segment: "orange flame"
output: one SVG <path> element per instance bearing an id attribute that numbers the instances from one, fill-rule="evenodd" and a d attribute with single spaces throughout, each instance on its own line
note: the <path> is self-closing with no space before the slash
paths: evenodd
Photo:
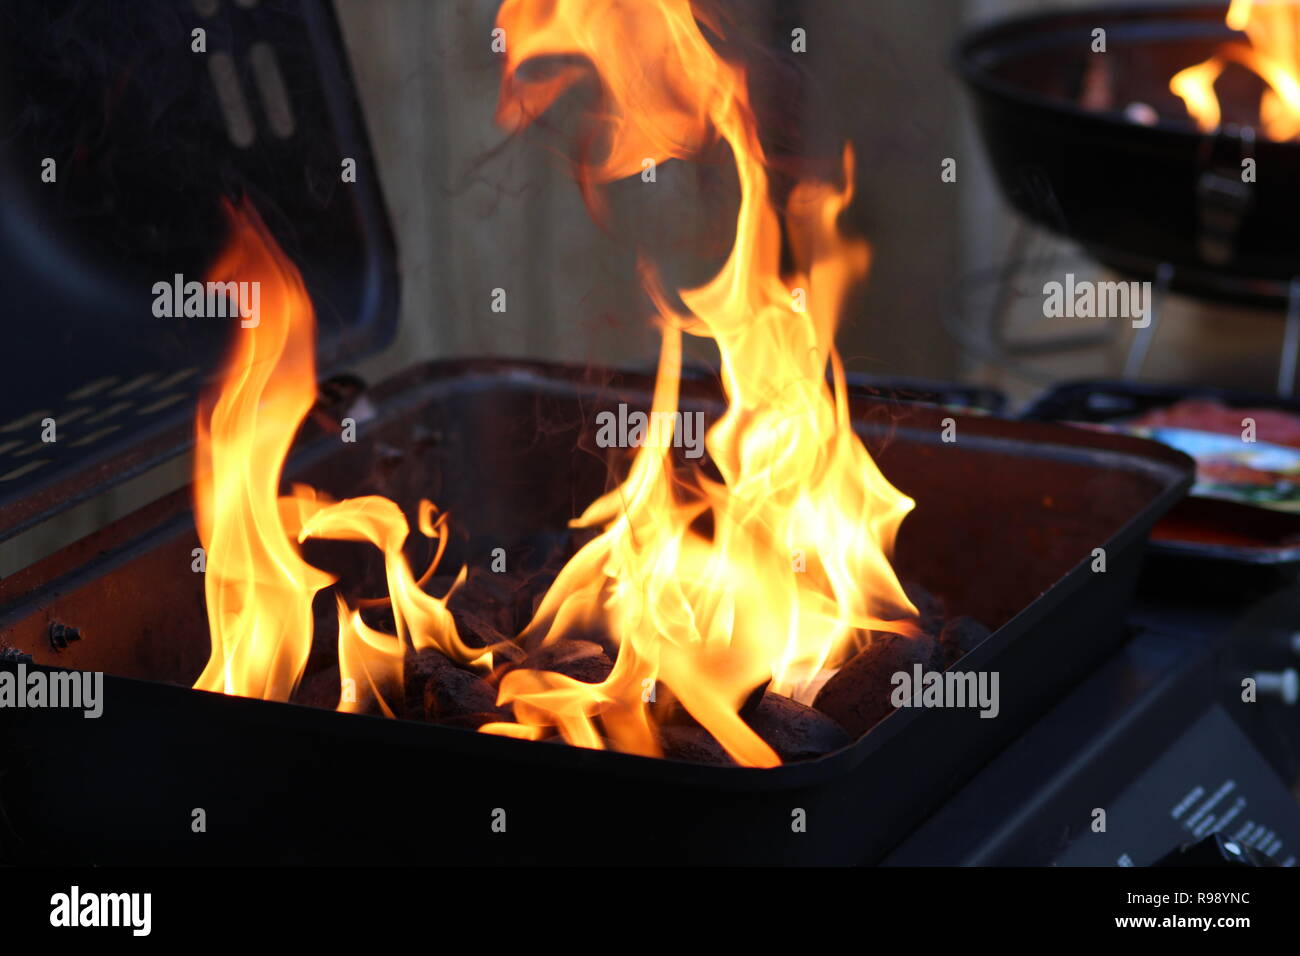
<path id="1" fill-rule="evenodd" d="M 282 511 L 278 495 L 282 466 L 296 432 L 315 400 L 314 312 L 298 271 L 278 247 L 261 219 L 250 206 L 226 209 L 233 233 L 227 249 L 211 270 L 211 280 L 260 282 L 260 320 L 251 328 L 239 329 L 218 396 L 205 399 L 198 416 L 195 483 L 197 529 L 206 553 L 205 591 L 212 645 L 210 660 L 194 686 L 201 689 L 287 701 L 301 679 L 313 638 L 312 598 L 334 578 L 304 562 L 289 533 L 292 511 Z"/>
<path id="2" fill-rule="evenodd" d="M 481 648 L 471 648 L 461 641 L 446 603 L 448 595 L 441 599 L 434 598 L 421 589 L 402 550 L 409 532 L 406 518 L 395 503 L 383 496 L 367 496 L 325 505 L 306 517 L 298 534 L 299 542 L 312 537 L 369 542 L 384 553 L 387 585 L 397 630 L 398 647 L 405 646 L 408 641 L 415 650 L 434 648 L 457 661 L 491 668 L 491 653 Z M 438 538 L 439 546 L 432 566 L 437 567 L 445 547 L 445 537 L 429 518 L 428 503 L 422 503 L 421 522 L 428 537 Z M 309 490 L 296 490 L 300 501 L 310 494 Z M 464 580 L 465 572 L 463 568 L 452 590 Z"/>
<path id="3" fill-rule="evenodd" d="M 341 598 L 337 598 L 339 632 L 338 656 L 341 679 L 340 701 L 337 709 L 344 712 L 365 712 L 373 701 L 384 715 L 391 718 L 396 716 L 386 697 L 396 698 L 400 693 L 404 667 L 405 649 L 399 638 L 373 629 L 364 623 L 359 610 L 350 610 Z"/>
<path id="4" fill-rule="evenodd" d="M 1170 90 L 1181 98 L 1202 132 L 1212 132 L 1221 124 L 1223 112 L 1214 86 L 1230 62 L 1236 62 L 1258 75 L 1268 87 L 1260 102 L 1259 121 L 1267 136 L 1277 141 L 1288 141 L 1300 135 L 1300 5 L 1294 0 L 1233 0 L 1225 18 L 1228 26 L 1247 35 L 1249 43 L 1226 43 L 1210 59 L 1180 71 L 1170 81 Z"/>
<path id="5" fill-rule="evenodd" d="M 587 59 L 602 82 L 607 149 L 603 160 L 582 164 L 583 181 L 606 182 L 641 171 L 645 160 L 687 158 L 718 136 L 730 145 L 742 193 L 731 254 L 715 278 L 700 288 L 679 291 L 689 316 L 675 314 L 651 278 L 646 284 L 662 315 L 663 343 L 652 412 L 676 413 L 683 332 L 713 339 L 718 345 L 729 409 L 707 434 L 706 445 L 721 482 L 698 471 L 683 479 L 665 447 L 641 447 L 622 486 L 593 503 L 575 524 L 604 529 L 564 567 L 526 632 L 553 642 L 596 622 L 620 643 L 615 667 L 605 682 L 593 686 L 557 674 L 516 669 L 500 682 L 500 702 L 512 702 L 521 725 L 557 728 L 571 743 L 600 748 L 604 736 L 629 753 L 659 754 L 650 705 L 659 682 L 740 764 L 771 767 L 780 760 L 738 714 L 744 699 L 771 678 L 775 690 L 806 700 L 872 629 L 911 633 L 915 612 L 887 560 L 899 525 L 914 503 L 887 483 L 851 428 L 834 334 L 845 293 L 867 271 L 867 245 L 840 237 L 836 222 L 852 191 L 802 183 L 780 214 L 769 199 L 765 159 L 742 68 L 724 61 L 704 36 L 689 0 L 507 0 L 497 17 L 509 44 L 497 118 L 508 126 L 525 125 L 582 76 L 572 59 Z M 564 56 L 569 66 L 534 80 L 521 71 L 529 60 Z M 780 259 L 783 220 L 798 270 L 783 278 Z M 852 154 L 845 149 L 845 183 L 852 182 Z"/>
<path id="6" fill-rule="evenodd" d="M 314 312 L 300 275 L 251 206 L 228 209 L 233 234 L 227 249 L 211 271 L 211 280 L 260 282 L 261 321 L 239 332 L 217 396 L 200 408 L 195 473 L 196 523 L 207 554 L 206 593 L 213 653 L 195 688 L 287 701 L 301 680 L 313 639 L 312 597 L 335 579 L 303 561 L 297 546 L 310 537 L 369 542 L 382 550 L 397 635 L 386 635 L 368 626 L 339 599 L 340 710 L 361 711 L 374 701 L 386 715 L 394 712 L 384 697 L 400 686 L 406 648 L 436 648 L 459 662 L 490 668 L 491 651 L 466 646 L 459 638 L 445 601 L 423 592 L 402 551 L 410 528 L 399 508 L 388 499 L 375 496 L 333 502 L 300 484 L 285 498 L 278 495 L 283 465 L 292 440 L 315 399 Z M 444 520 L 428 502 L 421 502 L 419 521 L 422 532 L 439 542 L 431 573 L 445 550 Z"/>
<path id="7" fill-rule="evenodd" d="M 641 446 L 622 485 L 594 502 L 574 525 L 602 529 L 561 571 L 521 638 L 549 644 L 598 627 L 619 647 L 608 679 L 594 685 L 552 672 L 516 667 L 500 680 L 498 703 L 512 705 L 516 720 L 488 723 L 481 731 L 528 740 L 558 732 L 572 744 L 658 756 L 657 712 L 675 700 L 744 766 L 775 766 L 778 756 L 739 716 L 743 700 L 762 685 L 807 702 L 838 665 L 877 630 L 914 635 L 916 613 L 888 562 L 897 530 L 914 503 L 888 484 L 851 428 L 843 371 L 832 341 L 845 296 L 869 267 L 867 244 L 840 236 L 836 221 L 852 199 L 853 154 L 844 150 L 844 188 L 801 182 L 780 211 L 774 206 L 744 70 L 718 57 L 686 0 L 507 0 L 499 13 L 509 50 L 498 115 L 506 125 L 524 126 L 581 77 L 576 57 L 592 64 L 604 90 L 605 158 L 581 164 L 585 191 L 598 204 L 594 186 L 639 172 L 646 160 L 687 159 L 720 138 L 730 146 L 741 186 L 734 244 L 718 275 L 701 287 L 678 291 L 686 313 L 674 309 L 647 266 L 644 281 L 659 313 L 663 342 L 651 409 L 662 422 L 677 414 L 683 334 L 709 338 L 718 344 L 728 407 L 705 436 L 713 473 L 681 466 L 663 441 Z M 199 534 L 207 549 L 212 657 L 196 687 L 285 700 L 301 678 L 312 639 L 312 599 L 332 578 L 303 562 L 298 547 L 312 536 L 366 542 L 382 550 L 396 634 L 379 633 L 337 598 L 342 711 L 378 707 L 391 717 L 407 650 L 433 648 L 465 665 L 491 668 L 492 648 L 470 648 L 460 638 L 446 605 L 466 571 L 443 599 L 425 594 L 402 551 L 411 528 L 396 503 L 376 495 L 332 502 L 303 485 L 278 498 L 282 463 L 314 396 L 313 312 L 300 277 L 251 209 L 231 210 L 234 236 L 213 277 L 262 281 L 262 323 L 243 334 L 225 371 L 220 393 L 200 414 L 196 491 Z M 446 516 L 422 501 L 417 528 L 444 548 Z M 552 55 L 569 58 L 559 72 L 525 78 L 524 64 Z M 788 240 L 793 271 L 781 273 L 782 241 Z"/>

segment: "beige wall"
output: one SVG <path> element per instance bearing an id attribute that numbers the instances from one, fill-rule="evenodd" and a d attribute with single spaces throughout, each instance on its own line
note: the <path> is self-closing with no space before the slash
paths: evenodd
<path id="1" fill-rule="evenodd" d="M 724 170 L 667 164 L 652 189 L 637 183 L 615 184 L 609 191 L 616 222 L 608 234 L 593 225 L 563 160 L 565 118 L 556 117 L 552 128 L 508 139 L 492 122 L 500 63 L 487 42 L 499 0 L 336 0 L 401 250 L 404 288 L 400 340 L 385 356 L 365 363 L 366 374 L 379 377 L 422 357 L 474 354 L 528 355 L 580 362 L 650 363 L 657 352 L 635 271 L 637 249 L 645 249 L 684 280 L 703 279 L 730 238 L 732 184 Z M 857 195 L 848 224 L 873 244 L 872 276 L 846 315 L 838 342 L 849 369 L 878 375 L 970 379 L 998 385 L 1023 402 L 1052 378 L 1118 374 L 1127 344 L 1033 363 L 1028 376 L 996 366 L 954 342 L 939 319 L 972 299 L 967 275 L 1005 260 L 1013 221 L 993 184 L 959 81 L 949 64 L 949 51 L 964 26 L 1010 13 L 1086 5 L 1087 0 L 725 0 L 760 43 L 775 44 L 773 13 L 808 30 L 808 53 L 796 58 L 803 104 L 794 117 L 808 143 L 853 142 L 858 158 Z M 1265 373 L 1247 356 L 1271 350 L 1276 329 L 1266 320 L 1239 336 L 1214 334 L 1216 318 L 1195 302 L 1176 301 L 1147 367 L 1153 377 L 1176 378 L 1206 371 L 1198 354 L 1208 335 L 1212 362 L 1243 340 L 1246 354 L 1223 377 L 1256 380 Z M 1017 318 L 1023 335 L 1052 334 L 1031 311 Z M 502 316 L 489 309 L 492 288 L 507 289 L 509 310 Z M 941 183 L 940 162 L 949 156 L 958 160 L 958 183 Z M 1066 250 L 1068 262 L 1083 275 L 1093 266 Z"/>
<path id="2" fill-rule="evenodd" d="M 367 370 L 377 375 L 422 356 L 493 353 L 534 355 L 583 362 L 650 362 L 656 355 L 634 269 L 638 246 L 676 258 L 682 274 L 692 270 L 680 253 L 693 233 L 706 235 L 717 250 L 730 225 L 726 174 L 713 171 L 703 183 L 695 170 L 664 168 L 654 189 L 612 187 L 618 227 L 611 236 L 594 227 L 557 151 L 565 142 L 557 135 L 533 131 L 510 141 L 492 123 L 499 63 L 487 44 L 497 0 L 336 0 L 402 251 L 404 295 L 400 344 Z M 809 50 L 801 60 L 811 97 L 804 121 L 819 127 L 810 135 L 849 137 L 859 153 L 858 197 L 851 223 L 873 243 L 876 263 L 865 296 L 857 300 L 840 339 L 849 367 L 878 374 L 949 376 L 957 372 L 956 350 L 935 321 L 944 288 L 961 263 L 962 189 L 939 183 L 939 160 L 958 152 L 962 139 L 957 85 L 945 60 L 961 15 L 958 0 L 874 0 L 870 3 L 806 0 L 803 7 Z M 767 24 L 766 2 L 743 0 L 735 5 L 755 24 Z M 506 316 L 489 311 L 490 291 L 499 286 L 509 293 Z"/>

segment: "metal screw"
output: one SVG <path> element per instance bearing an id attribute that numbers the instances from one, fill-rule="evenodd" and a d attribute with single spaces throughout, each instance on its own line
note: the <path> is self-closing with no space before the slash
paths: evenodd
<path id="1" fill-rule="evenodd" d="M 56 650 L 66 649 L 69 643 L 81 640 L 81 631 L 77 628 L 71 627 L 52 620 L 48 630 L 48 635 L 51 646 Z"/>

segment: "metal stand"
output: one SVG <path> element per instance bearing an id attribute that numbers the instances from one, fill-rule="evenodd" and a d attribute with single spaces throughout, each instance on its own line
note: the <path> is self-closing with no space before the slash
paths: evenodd
<path id="1" fill-rule="evenodd" d="M 1300 277 L 1292 279 L 1289 288 L 1283 345 L 1280 357 L 1277 390 L 1279 396 L 1292 399 L 1295 395 L 1295 384 L 1297 365 L 1297 357 L 1300 352 Z"/>
<path id="2" fill-rule="evenodd" d="M 958 287 L 954 304 L 941 315 L 946 330 L 968 354 L 1027 381 L 1054 385 L 1060 378 L 1035 367 L 1026 359 L 1111 346 L 1125 330 L 1121 321 L 1107 321 L 1099 331 L 1027 338 L 1012 331 L 1012 319 L 1021 300 L 1040 299 L 1044 281 L 1059 277 L 1064 267 L 1061 243 L 1023 220 L 1016 220 L 1004 263 L 967 274 Z M 1176 274 L 1171 262 L 1158 265 L 1153 276 L 1149 323 L 1137 329 L 1125 351 L 1122 378 L 1136 381 L 1141 375 L 1160 326 Z M 1300 370 L 1300 275 L 1288 283 L 1284 332 L 1278 367 L 1277 392 L 1283 398 L 1296 398 Z"/>
<path id="3" fill-rule="evenodd" d="M 1028 382 L 1049 385 L 1059 381 L 1059 375 L 1034 367 L 1033 358 L 1111 346 L 1124 331 L 1120 322 L 1105 322 L 1099 330 L 1027 337 L 1013 333 L 1012 321 L 1017 305 L 1033 299 L 1041 316 L 1042 289 L 1046 280 L 1059 279 L 1069 263 L 1077 261 L 1080 268 L 1091 268 L 1092 260 L 1064 254 L 1069 245 L 1020 218 L 1015 219 L 1006 258 L 999 264 L 965 274 L 954 291 L 950 306 L 940 313 L 943 326 L 968 357 L 976 358 Z"/>
<path id="4" fill-rule="evenodd" d="M 1018 219 L 1008 248 L 1007 265 L 997 270 L 1002 278 L 991 311 L 986 321 L 991 345 L 995 352 L 1008 357 L 1042 355 L 1101 347 L 1113 343 L 1119 331 L 1113 324 L 1104 325 L 1100 331 L 1085 333 L 1069 333 L 1053 337 L 1017 338 L 1010 334 L 1008 324 L 1012 306 L 1027 275 L 1039 276 L 1052 272 L 1060 257 L 1058 250 L 1052 249 L 1045 254 L 1036 256 L 1034 246 L 1042 244 L 1041 232 Z"/>
<path id="5" fill-rule="evenodd" d="M 1123 378 L 1127 380 L 1136 379 L 1140 374 L 1157 331 L 1166 297 L 1172 282 L 1174 269 L 1170 263 L 1162 263 L 1157 269 L 1152 288 L 1152 298 L 1149 321 L 1145 327 L 1139 328 L 1129 347 L 1124 367 Z"/>

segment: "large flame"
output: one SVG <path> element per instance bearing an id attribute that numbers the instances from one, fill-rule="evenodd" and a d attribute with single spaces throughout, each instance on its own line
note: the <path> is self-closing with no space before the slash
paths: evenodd
<path id="1" fill-rule="evenodd" d="M 867 271 L 868 247 L 839 235 L 835 221 L 851 199 L 852 156 L 845 150 L 845 188 L 802 183 L 780 213 L 769 198 L 766 163 L 742 68 L 722 59 L 704 35 L 688 0 L 507 0 L 497 17 L 509 44 L 498 118 L 512 128 L 529 122 L 583 75 L 575 60 L 588 61 L 601 82 L 606 150 L 601 160 L 584 157 L 579 174 L 588 185 L 641 172 L 645 162 L 689 157 L 718 137 L 731 147 L 741 190 L 732 251 L 713 281 L 679 293 L 689 315 L 677 315 L 650 278 L 647 287 L 660 308 L 664 339 L 652 411 L 666 416 L 676 412 L 683 332 L 716 341 L 729 408 L 708 432 L 706 446 L 722 480 L 697 472 L 683 477 L 667 447 L 641 447 L 625 483 L 593 504 L 575 524 L 604 528 L 563 570 L 525 633 L 551 642 L 599 625 L 620 643 L 615 667 L 606 682 L 593 686 L 551 673 L 517 670 L 505 675 L 500 692 L 524 725 L 557 727 L 572 743 L 598 748 L 606 736 L 621 750 L 657 755 L 650 691 L 660 683 L 742 765 L 770 766 L 779 762 L 774 752 L 738 715 L 745 698 L 770 679 L 777 691 L 808 700 L 832 669 L 872 630 L 909 631 L 913 609 L 887 560 L 899 524 L 913 503 L 887 483 L 852 430 L 833 335 L 847 289 Z M 562 57 L 566 68 L 530 78 L 524 66 L 538 57 Z M 797 267 L 794 275 L 781 276 L 780 261 L 783 221 Z"/>
<path id="2" fill-rule="evenodd" d="M 299 426 L 315 401 L 314 312 L 298 271 L 283 254 L 254 210 L 243 205 L 227 209 L 232 235 L 226 250 L 211 271 L 211 281 L 260 282 L 260 315 L 251 328 L 240 328 L 218 394 L 201 405 L 198 420 L 195 481 L 197 529 L 206 553 L 205 591 L 212 645 L 210 661 L 194 685 L 201 689 L 279 700 L 287 700 L 301 679 L 313 639 L 312 599 L 334 579 L 303 561 L 292 539 L 279 500 L 280 471 Z"/>
<path id="3" fill-rule="evenodd" d="M 205 586 L 212 646 L 210 661 L 194 685 L 200 689 L 287 701 L 301 680 L 313 639 L 312 598 L 335 579 L 303 561 L 298 543 L 312 537 L 368 542 L 383 551 L 388 591 L 397 633 L 389 636 L 370 627 L 339 599 L 340 710 L 356 711 L 375 699 L 385 713 L 393 712 L 385 699 L 401 681 L 405 649 L 436 648 L 459 662 L 490 668 L 491 651 L 467 647 L 459 639 L 445 600 L 423 592 L 402 552 L 410 527 L 394 502 L 375 496 L 333 502 L 306 485 L 295 485 L 290 496 L 278 495 L 283 465 L 293 439 L 315 400 L 314 311 L 299 274 L 250 205 L 228 208 L 232 234 L 227 249 L 211 271 L 210 280 L 260 283 L 260 320 L 250 328 L 240 328 L 217 394 L 199 409 L 195 476 L 196 520 L 207 563 Z M 431 573 L 444 551 L 443 520 L 426 501 L 421 508 L 421 532 L 439 542 Z"/>
<path id="4" fill-rule="evenodd" d="M 1180 71 L 1170 80 L 1170 89 L 1181 98 L 1202 132 L 1212 132 L 1221 125 L 1223 111 L 1214 86 L 1229 64 L 1235 62 L 1257 74 L 1267 85 L 1259 106 L 1259 122 L 1268 137 L 1282 142 L 1300 136 L 1300 4 L 1295 0 L 1233 0 L 1226 16 L 1226 25 L 1247 35 L 1248 43 L 1224 43 L 1212 58 Z"/>
<path id="5" fill-rule="evenodd" d="M 681 706 L 741 765 L 773 766 L 779 758 L 740 716 L 744 701 L 765 686 L 807 702 L 838 665 L 878 631 L 915 634 L 915 611 L 888 562 L 898 527 L 914 503 L 888 484 L 853 431 L 834 334 L 847 291 L 869 267 L 867 244 L 840 236 L 836 221 L 851 200 L 852 153 L 843 152 L 844 187 L 799 183 L 782 209 L 775 206 L 743 68 L 720 57 L 702 30 L 689 0 L 507 0 L 498 14 L 509 46 L 497 117 L 511 129 L 527 125 L 584 75 L 583 59 L 599 80 L 604 100 L 600 158 L 580 157 L 580 178 L 590 202 L 599 203 L 598 185 L 641 172 L 646 160 L 688 159 L 719 139 L 730 146 L 741 196 L 730 254 L 711 282 L 677 293 L 685 309 L 671 306 L 649 265 L 642 272 L 658 312 L 663 341 L 651 409 L 661 420 L 677 414 L 683 335 L 712 339 L 719 350 L 727 408 L 706 434 L 711 470 L 677 460 L 666 442 L 645 443 L 634 455 L 625 481 L 595 502 L 573 524 L 600 530 L 560 572 L 521 638 L 528 645 L 605 632 L 618 645 L 613 670 L 602 683 L 585 683 L 554 672 L 516 667 L 501 678 L 498 704 L 512 704 L 515 720 L 485 724 L 482 731 L 532 740 L 558 733 L 574 745 L 660 755 L 656 720 L 666 708 Z M 364 622 L 360 609 L 336 597 L 343 711 L 378 707 L 391 716 L 407 652 L 431 647 L 468 667 L 491 667 L 493 650 L 465 645 L 442 599 L 426 594 L 402 552 L 411 528 L 396 504 L 377 495 L 335 502 L 302 485 L 279 497 L 284 456 L 314 397 L 313 313 L 299 276 L 251 210 L 233 210 L 234 238 L 212 278 L 262 281 L 261 325 L 241 332 L 216 399 L 201 412 L 196 488 L 200 535 L 207 549 L 212 658 L 196 687 L 284 700 L 301 679 L 312 638 L 312 597 L 332 579 L 302 561 L 300 543 L 316 536 L 370 543 L 384 554 L 387 590 L 390 604 L 396 633 L 387 635 Z M 417 527 L 443 551 L 445 517 L 425 501 Z M 539 73 L 525 68 L 541 57 L 561 68 Z M 781 272 L 783 242 L 794 268 Z"/>

